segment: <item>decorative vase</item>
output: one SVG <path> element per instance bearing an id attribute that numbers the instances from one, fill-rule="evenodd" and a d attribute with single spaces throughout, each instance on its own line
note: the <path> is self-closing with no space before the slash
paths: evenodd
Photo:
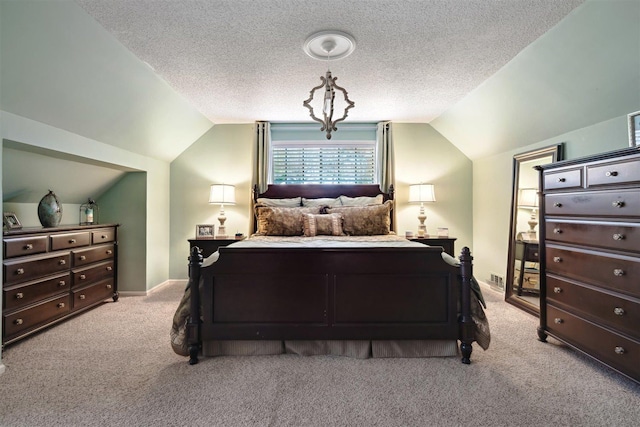
<path id="1" fill-rule="evenodd" d="M 55 227 L 60 224 L 62 216 L 62 206 L 53 191 L 49 189 L 49 193 L 44 196 L 39 203 L 38 208 L 38 217 L 43 227 Z"/>

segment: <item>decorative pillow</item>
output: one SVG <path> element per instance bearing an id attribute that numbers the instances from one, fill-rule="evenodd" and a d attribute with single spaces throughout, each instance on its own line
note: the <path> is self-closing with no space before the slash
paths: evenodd
<path id="1" fill-rule="evenodd" d="M 312 199 L 302 198 L 302 206 L 327 206 L 329 207 L 340 206 L 342 205 L 340 198 L 318 198 Z"/>
<path id="2" fill-rule="evenodd" d="M 383 196 L 384 195 L 380 194 L 374 197 L 362 196 L 354 198 L 342 195 L 339 197 L 341 202 L 343 206 L 360 206 L 377 205 L 381 205 L 383 202 Z"/>
<path id="3" fill-rule="evenodd" d="M 294 198 L 284 198 L 280 199 L 268 198 L 258 198 L 256 201 L 256 205 L 266 206 L 281 207 L 301 207 L 301 197 L 296 197 Z"/>
<path id="4" fill-rule="evenodd" d="M 391 201 L 388 201 L 383 204 L 378 205 L 351 207 L 344 207 L 328 208 L 326 213 L 341 213 L 343 217 L 343 230 L 345 234 L 354 236 L 365 235 L 385 235 L 390 233 L 390 219 Z"/>
<path id="5" fill-rule="evenodd" d="M 342 220 L 342 213 L 334 213 L 332 214 L 322 214 L 318 215 L 314 214 L 303 214 L 303 226 L 304 236 L 311 237 L 318 235 L 329 235 L 338 236 L 343 235 Z"/>
<path id="6" fill-rule="evenodd" d="M 303 222 L 302 217 L 304 213 L 318 214 L 320 211 L 320 207 L 278 207 L 260 206 L 256 207 L 257 225 L 257 230 L 256 234 L 263 235 L 298 236 L 303 235 Z"/>

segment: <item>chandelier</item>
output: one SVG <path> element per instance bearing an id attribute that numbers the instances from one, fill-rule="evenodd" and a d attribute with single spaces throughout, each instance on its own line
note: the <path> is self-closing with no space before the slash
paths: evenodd
<path id="1" fill-rule="evenodd" d="M 347 91 L 342 87 L 336 84 L 337 77 L 333 77 L 330 70 L 327 70 L 326 75 L 320 77 L 322 83 L 311 89 L 309 98 L 303 102 L 303 106 L 309 109 L 311 118 L 316 121 L 322 124 L 321 131 L 326 131 L 326 139 L 331 139 L 331 132 L 337 130 L 336 124 L 346 119 L 349 110 L 356 105 L 349 99 Z M 355 48 L 355 39 L 349 34 L 337 31 L 323 31 L 312 35 L 304 42 L 304 51 L 313 58 L 326 61 L 341 59 L 351 54 Z M 344 111 L 341 117 L 334 120 L 334 111 L 336 92 L 341 92 L 345 103 Z M 313 101 L 315 92 L 324 89 L 321 115 L 321 119 L 314 113 L 314 109 L 311 103 Z"/>

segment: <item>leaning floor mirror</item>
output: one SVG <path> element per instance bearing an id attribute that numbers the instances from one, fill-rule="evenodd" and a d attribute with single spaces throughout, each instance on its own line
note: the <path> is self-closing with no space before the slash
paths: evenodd
<path id="1" fill-rule="evenodd" d="M 538 241 L 539 243 L 538 226 L 539 185 L 538 172 L 533 167 L 562 160 L 563 152 L 563 143 L 515 155 L 513 161 L 513 185 L 507 271 L 505 291 L 505 301 L 535 315 L 539 315 L 539 288 L 540 280 Z"/>

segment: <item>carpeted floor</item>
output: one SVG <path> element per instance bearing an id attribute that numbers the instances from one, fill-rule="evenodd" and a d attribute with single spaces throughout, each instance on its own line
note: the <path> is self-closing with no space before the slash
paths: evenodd
<path id="1" fill-rule="evenodd" d="M 492 346 L 485 352 L 475 345 L 471 365 L 462 365 L 458 358 L 402 359 L 354 359 L 322 356 L 304 357 L 289 355 L 257 357 L 225 357 L 205 359 L 193 367 L 172 352 L 169 343 L 170 323 L 183 289 L 181 285 L 162 288 L 148 297 L 127 297 L 92 310 L 5 349 L 2 360 L 7 370 L 0 377 L 0 426 L 346 426 L 570 426 L 636 426 L 640 417 L 640 386 L 551 339 L 545 344 L 536 340 L 537 319 L 501 301 L 501 295 L 489 289 L 484 289 L 492 332 Z"/>

